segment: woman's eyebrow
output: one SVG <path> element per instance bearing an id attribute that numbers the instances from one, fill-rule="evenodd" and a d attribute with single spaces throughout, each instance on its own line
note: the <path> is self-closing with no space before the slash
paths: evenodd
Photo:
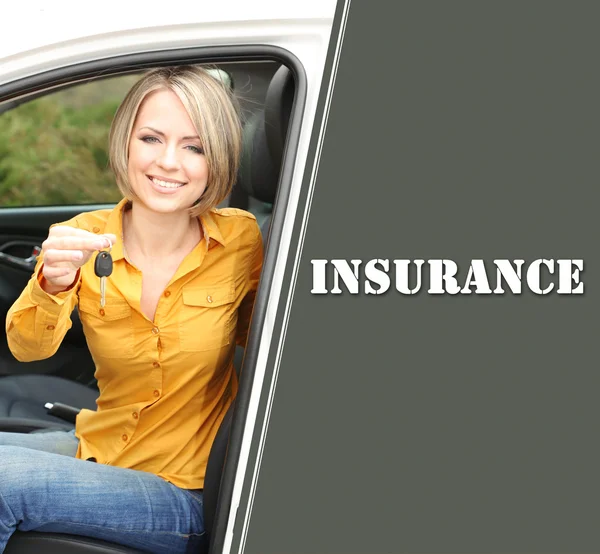
<path id="1" fill-rule="evenodd" d="M 166 135 L 162 132 L 154 128 L 148 126 L 144 126 L 139 129 L 140 131 L 144 129 L 147 129 L 163 137 Z M 192 136 L 185 136 L 180 139 L 183 140 L 190 140 L 195 139 L 200 140 L 200 137 L 196 135 Z"/>

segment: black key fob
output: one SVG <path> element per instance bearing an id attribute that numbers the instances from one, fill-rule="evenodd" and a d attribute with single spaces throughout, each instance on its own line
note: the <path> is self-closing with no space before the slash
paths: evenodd
<path id="1" fill-rule="evenodd" d="M 105 251 L 100 251 L 96 257 L 94 267 L 96 276 L 101 277 L 107 277 L 111 275 L 113 268 L 113 261 L 111 256 L 109 252 Z"/>

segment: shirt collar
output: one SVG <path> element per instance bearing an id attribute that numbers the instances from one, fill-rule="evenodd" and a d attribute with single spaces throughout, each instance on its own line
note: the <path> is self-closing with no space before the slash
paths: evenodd
<path id="1" fill-rule="evenodd" d="M 111 212 L 108 217 L 104 233 L 116 235 L 117 239 L 111 250 L 111 256 L 114 261 L 124 258 L 123 237 L 123 214 L 130 201 L 124 198 L 115 207 Z M 225 246 L 227 242 L 223 236 L 213 216 L 212 210 L 200 216 L 200 220 L 207 250 L 214 246 L 215 242 Z"/>
<path id="2" fill-rule="evenodd" d="M 114 262 L 115 261 L 124 257 L 123 242 L 123 214 L 129 202 L 128 200 L 124 198 L 117 205 L 109 214 L 105 228 L 105 233 L 110 234 L 114 234 L 117 238 L 116 242 L 113 246 L 110 252 Z"/>
<path id="3" fill-rule="evenodd" d="M 213 212 L 212 210 L 200 216 L 201 225 L 206 242 L 207 250 L 213 246 L 213 240 L 224 246 L 226 245 L 226 241 L 221 232 L 213 216 Z"/>

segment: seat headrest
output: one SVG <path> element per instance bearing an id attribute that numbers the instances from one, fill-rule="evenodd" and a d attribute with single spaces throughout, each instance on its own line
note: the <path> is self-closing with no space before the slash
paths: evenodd
<path id="1" fill-rule="evenodd" d="M 294 96 L 294 86 L 292 73 L 285 66 L 281 66 L 274 75 L 268 87 L 264 107 L 250 117 L 244 126 L 242 140 L 242 153 L 239 176 L 237 184 L 249 195 L 263 202 L 274 203 L 278 182 L 284 148 Z"/>

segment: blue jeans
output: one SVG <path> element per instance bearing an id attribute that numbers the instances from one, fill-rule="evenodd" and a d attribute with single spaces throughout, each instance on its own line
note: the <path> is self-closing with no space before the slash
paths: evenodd
<path id="1" fill-rule="evenodd" d="M 201 492 L 184 490 L 173 485 L 151 473 L 116 467 L 74 458 L 79 443 L 73 432 L 59 431 L 55 432 L 26 434 L 0 432 L 0 554 L 4 550 L 14 530 L 57 532 L 103 539 L 148 552 L 173 554 L 197 552 L 204 540 L 203 503 Z"/>

